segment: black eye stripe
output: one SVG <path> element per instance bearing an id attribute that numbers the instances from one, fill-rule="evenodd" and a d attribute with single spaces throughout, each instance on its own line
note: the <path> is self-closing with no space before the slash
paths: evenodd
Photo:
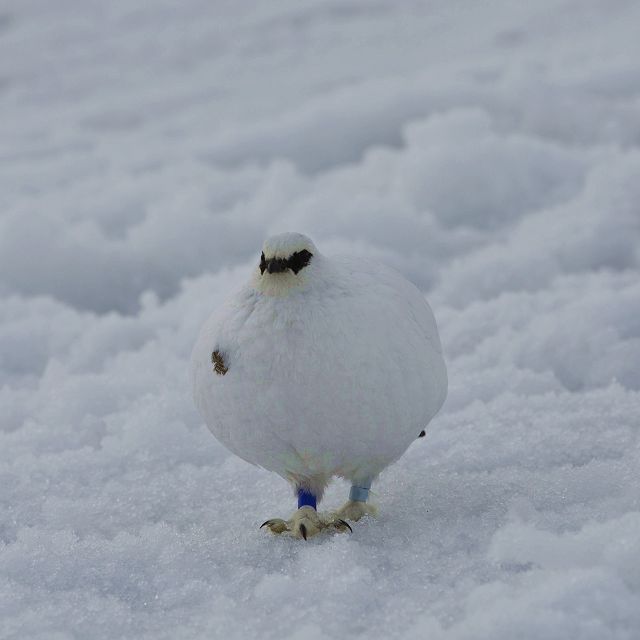
<path id="1" fill-rule="evenodd" d="M 310 261 L 313 254 L 306 250 L 301 250 L 303 251 L 296 252 L 289 257 L 287 261 L 288 267 L 296 274 L 303 268 L 308 265 Z"/>
<path id="2" fill-rule="evenodd" d="M 281 258 L 270 260 L 270 262 L 277 262 L 281 264 L 284 269 L 289 268 L 295 275 L 303 268 L 308 265 L 313 255 L 312 253 L 307 250 L 302 250 L 294 253 L 286 259 Z M 262 275 L 267 269 L 267 261 L 263 251 L 262 253 L 259 267 Z"/>

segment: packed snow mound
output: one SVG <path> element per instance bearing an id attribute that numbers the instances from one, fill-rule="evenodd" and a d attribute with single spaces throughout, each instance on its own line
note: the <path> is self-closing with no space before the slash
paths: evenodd
<path id="1" fill-rule="evenodd" d="M 336 637 L 466 639 L 637 638 L 640 628 L 640 146 L 638 2 L 462 2 L 369 3 L 351 0 L 255 3 L 149 2 L 138 1 L 37 3 L 5 0 L 0 15 L 0 638 L 235 638 Z M 400 270 L 427 294 L 438 322 L 450 378 L 448 400 L 426 433 L 375 485 L 380 519 L 359 522 L 350 536 L 316 538 L 307 543 L 270 537 L 257 530 L 266 517 L 289 514 L 294 506 L 286 482 L 227 453 L 208 432 L 192 405 L 186 363 L 199 328 L 212 310 L 249 277 L 265 237 L 289 228 L 309 234 L 324 252 L 372 257 Z M 349 488 L 337 481 L 325 495 L 327 509 L 342 504 Z"/>

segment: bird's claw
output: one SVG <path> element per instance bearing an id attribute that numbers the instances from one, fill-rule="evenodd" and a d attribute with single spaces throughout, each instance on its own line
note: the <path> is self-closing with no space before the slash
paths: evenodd
<path id="1" fill-rule="evenodd" d="M 260 529 L 266 526 L 272 533 L 277 534 L 281 534 L 289 530 L 288 524 L 285 520 L 277 518 L 266 520 L 260 527 Z"/>
<path id="2" fill-rule="evenodd" d="M 327 522 L 326 527 L 335 529 L 335 531 L 343 533 L 348 530 L 351 534 L 353 531 L 352 527 L 344 520 L 340 518 L 334 518 Z"/>

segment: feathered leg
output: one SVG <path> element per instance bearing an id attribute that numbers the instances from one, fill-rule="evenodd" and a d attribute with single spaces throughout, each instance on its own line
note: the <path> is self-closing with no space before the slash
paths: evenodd
<path id="1" fill-rule="evenodd" d="M 379 511 L 376 506 L 367 502 L 371 484 L 371 479 L 354 481 L 350 490 L 349 499 L 335 514 L 338 518 L 356 521 L 360 520 L 363 516 L 368 515 L 375 517 Z"/>

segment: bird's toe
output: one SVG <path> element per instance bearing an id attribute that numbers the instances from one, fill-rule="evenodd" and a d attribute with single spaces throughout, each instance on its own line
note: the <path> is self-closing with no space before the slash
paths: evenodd
<path id="1" fill-rule="evenodd" d="M 344 519 L 336 518 L 331 524 L 330 526 L 337 531 L 342 533 L 348 531 L 352 534 L 353 530 L 352 528 Z"/>
<path id="2" fill-rule="evenodd" d="M 269 519 L 262 524 L 260 528 L 266 527 L 268 530 L 274 534 L 281 534 L 289 530 L 288 523 L 282 519 L 277 518 L 273 519 Z"/>
<path id="3" fill-rule="evenodd" d="M 334 532 L 344 533 L 353 531 L 351 526 L 343 519 L 342 519 L 338 514 L 331 512 L 333 513 L 324 514 L 322 518 L 322 523 L 323 527 L 330 530 Z"/>
<path id="4" fill-rule="evenodd" d="M 319 533 L 324 527 L 316 511 L 308 507 L 304 507 L 297 510 L 289 522 L 291 534 L 300 539 L 309 540 L 307 539 Z"/>

